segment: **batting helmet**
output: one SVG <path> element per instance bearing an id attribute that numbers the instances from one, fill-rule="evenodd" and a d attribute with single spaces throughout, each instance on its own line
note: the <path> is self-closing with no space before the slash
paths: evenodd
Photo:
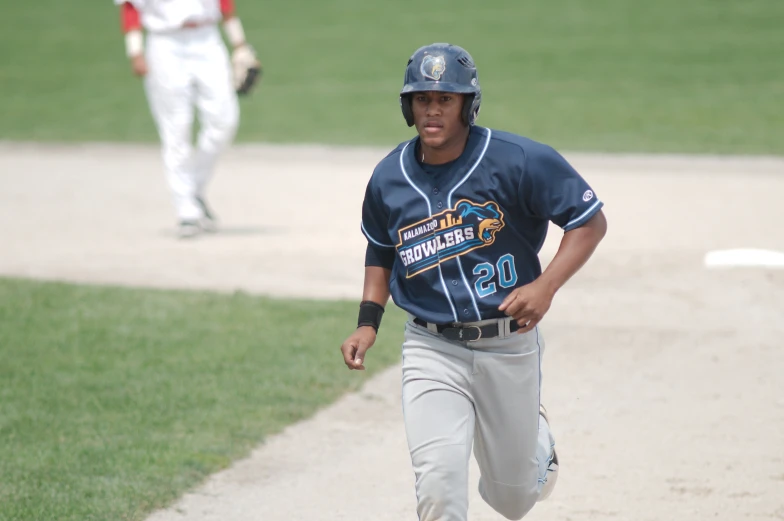
<path id="1" fill-rule="evenodd" d="M 403 87 L 400 93 L 400 106 L 409 128 L 415 124 L 411 104 L 411 94 L 415 92 L 430 91 L 450 92 L 464 94 L 463 119 L 468 125 L 473 125 L 478 117 L 481 100 L 481 91 L 476 67 L 469 53 L 461 47 L 446 43 L 436 43 L 418 48 L 410 58 L 406 68 Z"/>

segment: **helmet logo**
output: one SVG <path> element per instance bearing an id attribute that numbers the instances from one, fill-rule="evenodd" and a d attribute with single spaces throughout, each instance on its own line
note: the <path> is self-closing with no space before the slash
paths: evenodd
<path id="1" fill-rule="evenodd" d="M 446 69 L 446 64 L 443 56 L 438 56 L 426 55 L 423 60 L 420 67 L 420 71 L 424 77 L 432 80 L 439 81 L 443 75 Z"/>

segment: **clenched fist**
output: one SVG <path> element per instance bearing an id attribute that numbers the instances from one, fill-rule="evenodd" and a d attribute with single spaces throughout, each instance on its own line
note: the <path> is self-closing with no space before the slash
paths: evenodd
<path id="1" fill-rule="evenodd" d="M 499 307 L 500 311 L 505 312 L 506 315 L 513 317 L 520 327 L 517 333 L 524 333 L 533 329 L 541 320 L 549 309 L 554 297 L 554 291 L 545 284 L 538 280 L 524 286 L 517 288 L 508 295 Z"/>

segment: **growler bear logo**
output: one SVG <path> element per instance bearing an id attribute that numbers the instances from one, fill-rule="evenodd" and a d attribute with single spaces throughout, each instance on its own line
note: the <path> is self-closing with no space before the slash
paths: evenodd
<path id="1" fill-rule="evenodd" d="M 426 55 L 423 60 L 420 69 L 420 73 L 425 77 L 439 82 L 444 73 L 446 68 L 445 60 L 443 56 L 438 56 Z"/>
<path id="2" fill-rule="evenodd" d="M 504 227 L 503 215 L 497 203 L 490 202 L 480 205 L 469 200 L 463 199 L 456 203 L 453 209 L 448 209 L 438 214 L 400 229 L 399 233 L 399 242 L 396 246 L 397 253 L 407 270 L 407 279 L 437 266 L 441 263 L 479 248 L 485 247 L 494 243 L 497 232 Z"/>

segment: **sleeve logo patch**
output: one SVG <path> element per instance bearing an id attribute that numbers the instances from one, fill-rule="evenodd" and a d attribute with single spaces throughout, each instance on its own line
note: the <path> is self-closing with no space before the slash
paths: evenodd
<path id="1" fill-rule="evenodd" d="M 594 193 L 590 190 L 586 190 L 588 191 L 585 191 L 582 197 L 583 201 L 588 202 L 586 201 L 590 201 L 594 196 Z"/>
<path id="2" fill-rule="evenodd" d="M 465 199 L 456 202 L 454 209 L 448 209 L 430 217 L 398 230 L 399 242 L 396 246 L 397 253 L 407 271 L 407 279 L 435 267 L 441 263 L 479 248 L 485 247 L 494 243 L 497 232 L 504 227 L 504 217 L 497 203 L 491 201 L 481 205 Z"/>

